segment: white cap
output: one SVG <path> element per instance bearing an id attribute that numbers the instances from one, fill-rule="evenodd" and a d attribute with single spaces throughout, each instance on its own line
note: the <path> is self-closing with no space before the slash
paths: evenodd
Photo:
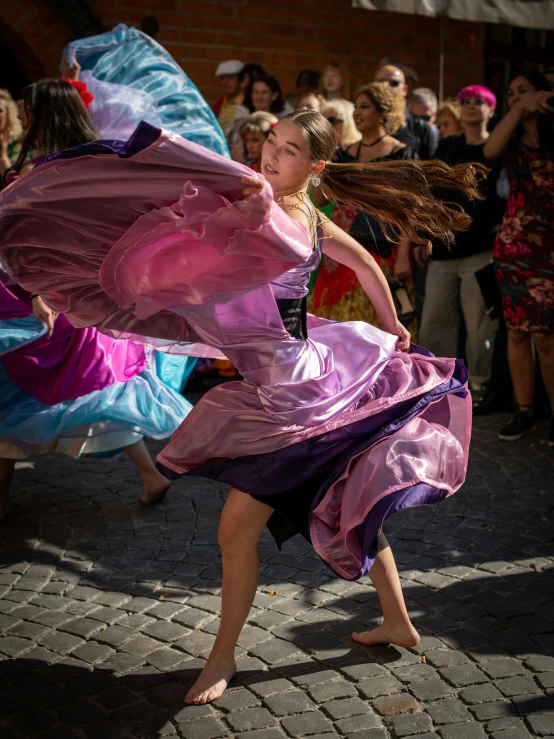
<path id="1" fill-rule="evenodd" d="M 244 64 L 239 60 L 226 60 L 228 61 L 221 62 L 218 66 L 215 73 L 216 76 L 231 75 L 239 74 L 243 70 Z"/>

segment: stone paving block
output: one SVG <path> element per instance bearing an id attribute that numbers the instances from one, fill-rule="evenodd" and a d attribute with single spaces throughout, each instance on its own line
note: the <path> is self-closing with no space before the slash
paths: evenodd
<path id="1" fill-rule="evenodd" d="M 490 734 L 491 739 L 533 739 L 532 735 L 525 728 L 521 727 L 522 728 L 511 729 L 493 732 L 494 733 Z"/>
<path id="2" fill-rule="evenodd" d="M 469 664 L 470 665 L 462 665 L 441 669 L 440 672 L 441 677 L 447 680 L 451 684 L 456 687 L 464 687 L 464 686 L 487 682 L 488 678 L 477 666 Z"/>
<path id="3" fill-rule="evenodd" d="M 413 712 L 418 709 L 418 703 L 412 696 L 407 693 L 398 693 L 400 694 L 390 696 L 380 697 L 372 701 L 373 708 L 379 713 L 385 716 L 390 716 Z"/>
<path id="4" fill-rule="evenodd" d="M 345 718 L 370 713 L 371 711 L 370 707 L 367 702 L 357 697 L 335 700 L 323 704 L 323 708 L 330 716 L 332 720 L 336 721 Z"/>
<path id="5" fill-rule="evenodd" d="M 278 729 L 275 728 L 271 729 L 265 729 L 257 731 L 253 731 L 237 735 L 239 739 L 283 739 L 285 736 L 283 732 Z"/>
<path id="6" fill-rule="evenodd" d="M 135 693 L 121 685 L 116 685 L 97 693 L 94 698 L 94 702 L 97 704 L 103 709 L 108 712 L 130 704 L 136 702 L 137 696 Z"/>
<path id="7" fill-rule="evenodd" d="M 81 727 L 86 739 L 121 739 L 123 733 L 121 724 L 107 718 L 106 720 L 86 726 Z"/>
<path id="8" fill-rule="evenodd" d="M 182 703 L 188 691 L 186 687 L 176 681 L 169 681 L 148 689 L 143 693 L 144 697 L 153 703 L 159 706 L 167 706 L 177 702 Z"/>
<path id="9" fill-rule="evenodd" d="M 373 730 L 377 731 L 382 730 L 382 721 L 375 715 L 370 713 L 351 717 L 337 721 L 335 724 L 339 732 L 343 735 L 354 735 L 359 732 L 368 732 Z M 366 735 L 362 734 L 360 738 L 366 739 Z"/>
<path id="10" fill-rule="evenodd" d="M 442 739 L 486 739 L 486 734 L 481 725 L 475 722 L 463 722 L 459 723 L 441 726 L 438 730 L 438 732 Z"/>
<path id="11" fill-rule="evenodd" d="M 499 691 L 508 697 L 521 695 L 538 694 L 542 693 L 541 689 L 536 684 L 532 677 L 515 677 L 498 680 L 494 682 Z"/>
<path id="12" fill-rule="evenodd" d="M 143 665 L 143 659 L 124 653 L 116 653 L 107 660 L 96 665 L 97 670 L 110 672 L 116 675 L 121 675 L 127 672 L 134 670 Z"/>
<path id="13" fill-rule="evenodd" d="M 83 601 L 92 600 L 98 595 L 98 591 L 96 588 L 77 586 L 69 591 L 69 596 L 74 599 Z"/>
<path id="14" fill-rule="evenodd" d="M 436 670 L 432 666 L 420 662 L 419 664 L 394 666 L 394 663 L 391 663 L 390 668 L 394 675 L 401 681 L 409 683 L 421 682 L 437 678 Z"/>
<path id="15" fill-rule="evenodd" d="M 537 655 L 529 658 L 525 660 L 525 666 L 530 670 L 537 673 L 550 671 L 554 671 L 554 657 L 546 655 Z"/>
<path id="16" fill-rule="evenodd" d="M 198 656 L 207 655 L 211 650 L 215 641 L 215 636 L 211 634 L 196 631 L 194 631 L 175 642 L 175 646 L 191 655 Z"/>
<path id="17" fill-rule="evenodd" d="M 49 611 L 45 609 L 41 609 L 41 613 L 33 617 L 33 622 L 36 622 L 52 628 L 56 628 L 74 618 L 71 614 L 61 611 Z"/>
<path id="18" fill-rule="evenodd" d="M 358 697 L 358 692 L 353 684 L 343 680 L 328 682 L 316 686 L 312 686 L 309 690 L 311 696 L 318 704 L 339 698 L 352 697 Z"/>
<path id="19" fill-rule="evenodd" d="M 138 701 L 127 706 L 118 708 L 110 713 L 110 718 L 118 722 L 124 727 L 128 727 L 143 722 L 150 721 L 156 719 L 162 723 L 165 719 L 165 714 L 163 709 L 153 705 L 149 702 L 140 698 Z"/>
<path id="20" fill-rule="evenodd" d="M 528 672 L 522 664 L 515 659 L 511 658 L 505 658 L 491 661 L 481 665 L 481 669 L 491 678 L 495 679 L 511 677 L 528 674 Z"/>
<path id="21" fill-rule="evenodd" d="M 305 688 L 310 688 L 314 686 L 322 684 L 341 677 L 340 673 L 333 670 L 326 669 L 322 666 L 316 665 L 310 671 L 304 674 L 291 676 L 291 680 L 298 685 Z"/>
<path id="22" fill-rule="evenodd" d="M 228 689 L 221 698 L 212 703 L 213 706 L 226 712 L 230 712 L 260 705 L 260 700 L 248 690 L 243 687 L 233 689 Z"/>
<path id="23" fill-rule="evenodd" d="M 166 621 L 160 620 L 152 623 L 142 629 L 142 633 L 164 642 L 173 642 L 190 634 L 190 630 L 180 625 Z"/>
<path id="24" fill-rule="evenodd" d="M 271 665 L 275 664 L 297 653 L 300 650 L 295 646 L 285 641 L 276 638 L 257 645 L 250 650 L 252 654 L 267 663 Z"/>
<path id="25" fill-rule="evenodd" d="M 9 628 L 4 630 L 9 632 L 9 635 L 18 636 L 25 639 L 36 640 L 51 630 L 49 627 L 39 624 L 31 622 L 20 622 Z"/>
<path id="26" fill-rule="evenodd" d="M 46 708 L 54 711 L 61 707 L 75 702 L 80 699 L 81 695 L 71 688 L 66 685 L 57 685 L 57 686 L 42 690 L 36 694 L 37 700 Z"/>
<path id="27" fill-rule="evenodd" d="M 156 650 L 164 646 L 161 642 L 146 636 L 140 635 L 140 634 L 127 641 L 120 647 L 121 651 L 140 657 L 144 657 Z"/>
<path id="28" fill-rule="evenodd" d="M 421 734 L 427 732 L 433 728 L 431 719 L 426 713 L 411 713 L 413 714 L 395 716 L 390 719 L 389 723 L 396 737 L 403 737 L 415 734 Z"/>
<path id="29" fill-rule="evenodd" d="M 284 716 L 302 713 L 308 711 L 316 710 L 317 706 L 302 690 L 293 690 L 288 692 L 266 697 L 263 702 L 275 716 Z"/>
<path id="30" fill-rule="evenodd" d="M 299 737 L 332 731 L 333 727 L 329 719 L 320 712 L 312 712 L 284 718 L 281 723 L 286 732 L 293 737 Z"/>
<path id="31" fill-rule="evenodd" d="M 133 598 L 125 603 L 121 604 L 120 608 L 126 612 L 137 613 L 143 613 L 147 612 L 155 606 L 157 605 L 158 601 L 149 598 L 137 596 Z"/>
<path id="32" fill-rule="evenodd" d="M 189 656 L 173 648 L 161 648 L 150 653 L 144 658 L 146 662 L 161 670 L 168 670 L 180 664 L 189 660 Z"/>
<path id="33" fill-rule="evenodd" d="M 199 595 L 191 598 L 186 604 L 195 610 L 195 608 L 212 613 L 219 613 L 221 609 L 221 599 L 219 596 L 209 595 Z"/>
<path id="34" fill-rule="evenodd" d="M 427 701 L 434 701 L 448 696 L 452 694 L 452 689 L 446 683 L 439 679 L 431 679 L 411 683 L 409 686 L 410 691 L 413 693 L 418 700 Z"/>
<path id="35" fill-rule="evenodd" d="M 96 603 L 107 607 L 118 608 L 125 603 L 131 601 L 131 596 L 124 593 L 113 591 L 98 592 L 98 590 L 92 600 Z"/>
<path id="36" fill-rule="evenodd" d="M 554 714 L 550 713 L 551 714 L 540 714 L 528 716 L 527 721 L 531 730 L 535 735 L 540 736 L 554 735 Z"/>
<path id="37" fill-rule="evenodd" d="M 510 717 L 515 715 L 515 710 L 511 703 L 507 701 L 497 701 L 473 706 L 472 705 L 471 710 L 477 720 L 482 721 L 487 721 L 493 719 L 505 717 Z"/>
<path id="38" fill-rule="evenodd" d="M 499 690 L 493 685 L 487 684 L 467 688 L 459 692 L 459 696 L 464 702 L 471 705 L 489 702 L 502 700 L 503 697 Z"/>
<path id="39" fill-rule="evenodd" d="M 512 701 L 518 713 L 523 716 L 528 716 L 533 714 L 546 713 L 554 715 L 554 699 L 550 697 L 533 694 L 528 695 L 514 696 Z"/>
<path id="40" fill-rule="evenodd" d="M 185 722 L 179 724 L 179 734 L 186 739 L 218 739 L 229 734 L 215 718 L 205 718 Z"/>
<path id="41" fill-rule="evenodd" d="M 59 628 L 59 630 L 87 639 L 95 633 L 101 631 L 104 627 L 104 623 L 87 618 L 76 618 L 78 619 L 73 619 L 62 624 Z"/>
<path id="42" fill-rule="evenodd" d="M 258 729 L 262 729 L 274 726 L 278 723 L 267 709 L 259 707 L 245 708 L 244 710 L 230 713 L 226 718 L 232 729 L 237 732 L 246 732 Z M 317 716 L 318 714 L 309 713 L 310 716 Z M 288 721 L 293 719 L 284 719 Z"/>
<path id="43" fill-rule="evenodd" d="M 114 654 L 114 650 L 110 647 L 106 645 L 101 645 L 93 641 L 89 641 L 72 652 L 73 656 L 88 663 L 95 663 L 101 660 L 105 659 L 109 656 Z"/>
<path id="44" fill-rule="evenodd" d="M 135 635 L 134 631 L 123 626 L 117 624 L 97 632 L 94 637 L 97 642 L 115 647 L 119 647 Z"/>
<path id="45" fill-rule="evenodd" d="M 412 735 L 402 738 L 405 739 L 440 739 L 439 735 L 437 733 L 433 732 L 424 732 L 426 733 L 416 735 Z"/>
<path id="46" fill-rule="evenodd" d="M 457 651 L 445 649 L 433 649 L 425 653 L 426 662 L 437 668 L 453 667 L 458 665 L 471 663 L 470 662 L 469 658 L 462 653 Z"/>
<path id="47" fill-rule="evenodd" d="M 537 675 L 537 679 L 539 683 L 542 687 L 546 689 L 550 689 L 554 688 L 554 672 L 548 672 Z"/>
<path id="48" fill-rule="evenodd" d="M 108 624 L 110 625 L 127 616 L 127 614 L 124 610 L 106 606 L 95 607 L 95 609 L 88 614 L 88 618 Z"/>
<path id="49" fill-rule="evenodd" d="M 7 636 L 3 637 L 0 637 L 0 653 L 6 655 L 7 657 L 14 658 L 31 650 L 35 645 L 33 641 L 15 636 Z"/>
<path id="50" fill-rule="evenodd" d="M 448 724 L 458 721 L 460 722 L 469 721 L 473 718 L 462 702 L 455 698 L 448 698 L 443 700 L 432 703 L 425 707 L 426 712 L 429 713 L 435 724 Z"/>
<path id="51" fill-rule="evenodd" d="M 392 676 L 384 675 L 365 679 L 357 683 L 358 689 L 363 697 L 369 699 L 384 695 L 388 695 L 402 691 L 404 687 L 401 682 Z"/>
<path id="52" fill-rule="evenodd" d="M 243 684 L 257 696 L 261 698 L 289 691 L 295 687 L 291 682 L 275 672 L 269 671 L 265 671 L 244 679 Z"/>
<path id="53" fill-rule="evenodd" d="M 197 608 L 185 607 L 185 609 L 181 611 L 173 617 L 173 621 L 183 625 L 192 629 L 201 627 L 214 619 L 214 614 Z"/>

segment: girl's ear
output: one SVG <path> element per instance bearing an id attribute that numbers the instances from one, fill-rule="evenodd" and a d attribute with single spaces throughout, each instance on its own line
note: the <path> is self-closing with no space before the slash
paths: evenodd
<path id="1" fill-rule="evenodd" d="M 323 170 L 325 167 L 326 163 L 323 159 L 319 161 L 314 163 L 311 170 L 311 173 L 315 176 L 319 175 Z"/>

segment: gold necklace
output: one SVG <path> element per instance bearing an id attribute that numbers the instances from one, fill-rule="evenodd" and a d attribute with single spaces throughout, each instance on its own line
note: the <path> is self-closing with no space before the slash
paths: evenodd
<path id="1" fill-rule="evenodd" d="M 306 197 L 305 191 L 300 191 L 281 196 L 277 201 L 277 204 L 281 207 L 287 210 L 299 210 L 303 212 L 307 215 L 309 222 L 309 228 L 313 249 L 317 248 L 317 241 L 318 235 L 317 233 L 318 219 L 316 212 L 311 203 Z M 289 203 L 285 201 L 285 197 L 296 197 L 296 202 Z"/>

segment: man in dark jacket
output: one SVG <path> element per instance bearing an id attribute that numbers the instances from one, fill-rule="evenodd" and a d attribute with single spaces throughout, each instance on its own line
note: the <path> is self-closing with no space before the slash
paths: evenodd
<path id="1" fill-rule="evenodd" d="M 417 152 L 421 159 L 429 159 L 434 156 L 438 143 L 438 130 L 422 118 L 412 115 L 406 108 L 406 126 L 393 134 L 394 137 Z M 408 91 L 408 85 L 406 84 L 405 67 L 399 60 L 390 58 L 383 61 L 387 62 L 376 71 L 375 81 L 387 83 L 394 89 L 398 89 L 406 99 Z"/>

